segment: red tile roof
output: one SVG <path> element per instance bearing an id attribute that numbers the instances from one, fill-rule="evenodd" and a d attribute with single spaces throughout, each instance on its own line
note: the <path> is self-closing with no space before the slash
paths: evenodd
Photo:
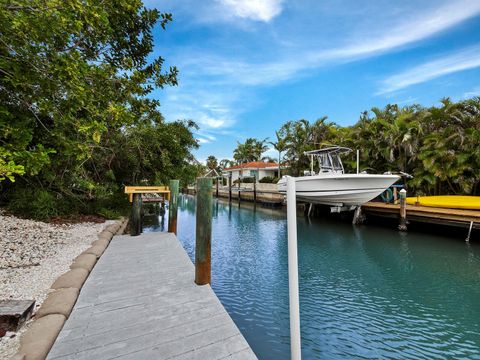
<path id="1" fill-rule="evenodd" d="M 224 171 L 230 171 L 238 169 L 255 169 L 274 168 L 278 168 L 278 164 L 276 163 L 267 163 L 259 161 L 255 162 L 251 162 L 239 165 L 235 165 L 229 168 L 224 169 Z"/>

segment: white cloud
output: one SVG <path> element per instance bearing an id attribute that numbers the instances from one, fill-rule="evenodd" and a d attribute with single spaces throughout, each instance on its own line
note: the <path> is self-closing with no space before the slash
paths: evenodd
<path id="1" fill-rule="evenodd" d="M 281 13 L 282 11 L 283 0 L 216 0 L 220 3 L 235 16 L 246 19 L 268 22 Z"/>
<path id="2" fill-rule="evenodd" d="M 197 139 L 200 144 L 203 144 L 210 143 L 210 140 L 205 138 L 198 137 Z"/>
<path id="3" fill-rule="evenodd" d="M 259 1 L 247 0 L 211 0 L 205 1 L 185 0 L 181 2 L 161 1 L 172 7 L 173 13 L 185 14 L 192 23 L 185 22 L 183 31 L 194 31 L 196 26 L 215 26 L 214 34 L 201 39 L 193 37 L 191 45 L 174 47 L 167 58 L 180 68 L 180 87 L 165 89 L 167 96 L 162 103 L 162 111 L 167 119 L 194 119 L 203 131 L 210 131 L 220 136 L 222 131 L 231 130 L 243 113 L 251 111 L 262 101 L 254 87 L 275 85 L 310 75 L 319 68 L 350 62 L 399 50 L 436 35 L 480 13 L 480 0 L 460 0 L 453 2 L 448 0 L 425 2 L 422 6 L 400 3 L 394 6 L 403 10 L 396 14 L 391 5 L 383 9 L 381 18 L 368 16 L 372 9 L 363 13 L 364 6 L 351 1 L 352 10 L 334 1 L 325 3 L 324 11 L 307 13 L 313 22 L 301 23 L 309 9 L 309 1 L 288 3 L 289 18 L 293 24 L 277 24 L 270 21 L 288 9 L 284 1 L 274 0 Z M 404 88 L 414 77 L 427 81 L 445 71 L 457 71 L 458 64 L 440 64 L 433 62 L 437 69 L 425 68 L 423 73 L 414 74 L 407 80 L 408 73 L 403 73 Z M 334 23 L 330 23 L 336 32 L 331 36 L 325 35 L 325 29 L 320 27 L 324 20 L 335 18 L 339 10 L 342 14 L 337 28 Z M 381 89 L 385 94 L 395 85 L 386 79 Z M 301 16 L 290 18 L 292 7 L 301 8 Z M 216 141 L 199 134 L 199 140 L 203 143 Z M 462 66 L 474 66 L 464 57 Z M 257 21 L 255 25 L 241 19 Z M 312 0 L 310 5 L 323 3 Z M 246 27 L 238 29 L 238 24 Z"/>
<path id="4" fill-rule="evenodd" d="M 475 88 L 471 90 L 466 92 L 463 94 L 463 98 L 467 99 L 469 98 L 476 97 L 480 96 L 480 87 L 475 87 Z"/>
<path id="5" fill-rule="evenodd" d="M 452 2 L 442 6 L 436 6 L 436 9 L 429 8 L 409 19 L 402 19 L 402 22 L 395 24 L 394 22 L 390 23 L 388 28 L 378 29 L 373 30 L 381 36 L 369 36 L 367 41 L 364 40 L 366 34 L 361 34 L 352 45 L 332 51 L 330 56 L 347 58 L 380 53 L 412 43 L 432 36 L 455 25 L 475 16 L 480 13 L 480 1 L 476 0 L 463 0 L 461 1 Z"/>
<path id="6" fill-rule="evenodd" d="M 480 67 L 480 46 L 473 46 L 448 56 L 419 65 L 415 67 L 389 77 L 383 80 L 381 90 L 376 94 L 383 94 L 393 92 L 410 86 L 428 81 L 438 77 L 456 72 Z"/>
<path id="7" fill-rule="evenodd" d="M 241 59 L 237 56 L 233 58 L 205 52 L 205 48 L 200 52 L 191 52 L 183 64 L 179 64 L 180 68 L 198 76 L 210 76 L 209 81 L 226 84 L 235 84 L 251 86 L 262 85 L 274 85 L 292 79 L 309 71 L 328 65 L 344 63 L 382 54 L 414 43 L 423 40 L 462 22 L 480 13 L 480 0 L 462 0 L 432 9 L 430 8 L 418 13 L 413 18 L 405 18 L 389 23 L 388 28 L 372 25 L 368 30 L 360 31 L 355 38 L 351 38 L 341 46 L 321 49 L 312 49 L 312 43 L 304 44 L 302 48 L 295 48 L 293 52 L 289 49 L 273 56 L 274 60 L 268 60 L 268 55 L 261 56 L 267 60 L 251 61 L 247 58 Z M 222 0 L 238 3 L 243 3 L 236 0 Z"/>

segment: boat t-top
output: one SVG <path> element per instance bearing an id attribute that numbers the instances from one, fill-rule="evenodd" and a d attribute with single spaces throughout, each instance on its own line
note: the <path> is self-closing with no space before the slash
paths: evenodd
<path id="1" fill-rule="evenodd" d="M 359 173 L 357 168 L 357 174 L 346 174 L 339 154 L 351 152 L 352 150 L 345 147 L 335 146 L 306 152 L 304 153 L 311 158 L 311 163 L 310 170 L 304 172 L 304 176 L 295 178 L 297 199 L 311 203 L 322 204 L 340 208 L 348 208 L 352 209 L 365 203 L 379 195 L 399 179 L 399 175 L 387 174 L 375 174 Z M 279 193 L 286 193 L 286 178 L 284 175 L 277 184 Z M 314 167 L 314 158 L 318 159 L 319 167 L 319 172 L 315 174 Z"/>

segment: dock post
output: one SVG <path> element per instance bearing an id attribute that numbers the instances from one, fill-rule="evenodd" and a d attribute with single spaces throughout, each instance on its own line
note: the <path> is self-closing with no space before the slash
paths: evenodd
<path id="1" fill-rule="evenodd" d="M 239 175 L 238 182 L 238 201 L 240 205 L 241 199 L 241 195 L 240 191 L 241 183 L 241 179 Z"/>
<path id="2" fill-rule="evenodd" d="M 172 232 L 177 234 L 177 222 L 178 202 L 179 184 L 179 180 L 170 180 L 169 185 L 170 194 L 169 211 L 168 228 L 168 232 Z"/>
<path id="3" fill-rule="evenodd" d="M 142 194 L 140 193 L 134 193 L 133 196 L 132 206 L 131 223 L 131 236 L 136 236 L 140 235 L 142 227 L 141 214 L 142 216 Z"/>
<path id="4" fill-rule="evenodd" d="M 197 178 L 197 185 L 196 218 L 196 235 L 195 258 L 195 283 L 198 285 L 210 284 L 211 280 L 211 244 L 212 222 L 212 195 L 211 191 L 212 185 L 212 178 Z"/>
<path id="5" fill-rule="evenodd" d="M 216 196 L 218 199 L 219 195 L 219 179 L 217 175 L 216 180 Z"/>
<path id="6" fill-rule="evenodd" d="M 288 244 L 288 268 L 289 290 L 290 333 L 291 355 L 291 360 L 301 360 L 301 355 L 300 322 L 299 299 L 298 269 L 297 238 L 296 200 L 296 188 L 295 179 L 287 175 L 287 222 Z"/>
<path id="7" fill-rule="evenodd" d="M 229 202 L 233 201 L 232 200 L 232 172 L 230 172 L 228 180 L 229 194 Z"/>
<path id="8" fill-rule="evenodd" d="M 253 186 L 253 190 L 254 202 L 256 205 L 257 200 L 256 185 L 256 176 L 255 174 L 253 178 L 254 179 Z"/>
<path id="9" fill-rule="evenodd" d="M 406 209 L 406 191 L 407 190 L 403 189 L 399 191 L 400 199 L 400 222 L 398 228 L 401 231 L 407 231 Z"/>

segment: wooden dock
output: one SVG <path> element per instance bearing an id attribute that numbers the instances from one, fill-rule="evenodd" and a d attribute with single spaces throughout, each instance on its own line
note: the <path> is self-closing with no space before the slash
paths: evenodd
<path id="1" fill-rule="evenodd" d="M 433 223 L 452 226 L 464 227 L 468 228 L 473 221 L 473 229 L 480 229 L 480 211 L 472 210 L 453 209 L 429 207 L 424 206 L 406 205 L 407 220 L 422 222 Z M 377 216 L 398 218 L 400 211 L 400 205 L 377 202 L 369 202 L 361 206 L 363 211 L 366 215 L 371 214 Z"/>
<path id="2" fill-rule="evenodd" d="M 256 359 L 255 355 L 209 285 L 197 286 L 194 282 L 194 267 L 177 238 L 172 233 L 147 233 L 134 237 L 125 235 L 115 236 L 104 254 L 99 260 L 83 287 L 74 309 L 64 326 L 47 358 L 51 360 L 112 359 Z"/>

